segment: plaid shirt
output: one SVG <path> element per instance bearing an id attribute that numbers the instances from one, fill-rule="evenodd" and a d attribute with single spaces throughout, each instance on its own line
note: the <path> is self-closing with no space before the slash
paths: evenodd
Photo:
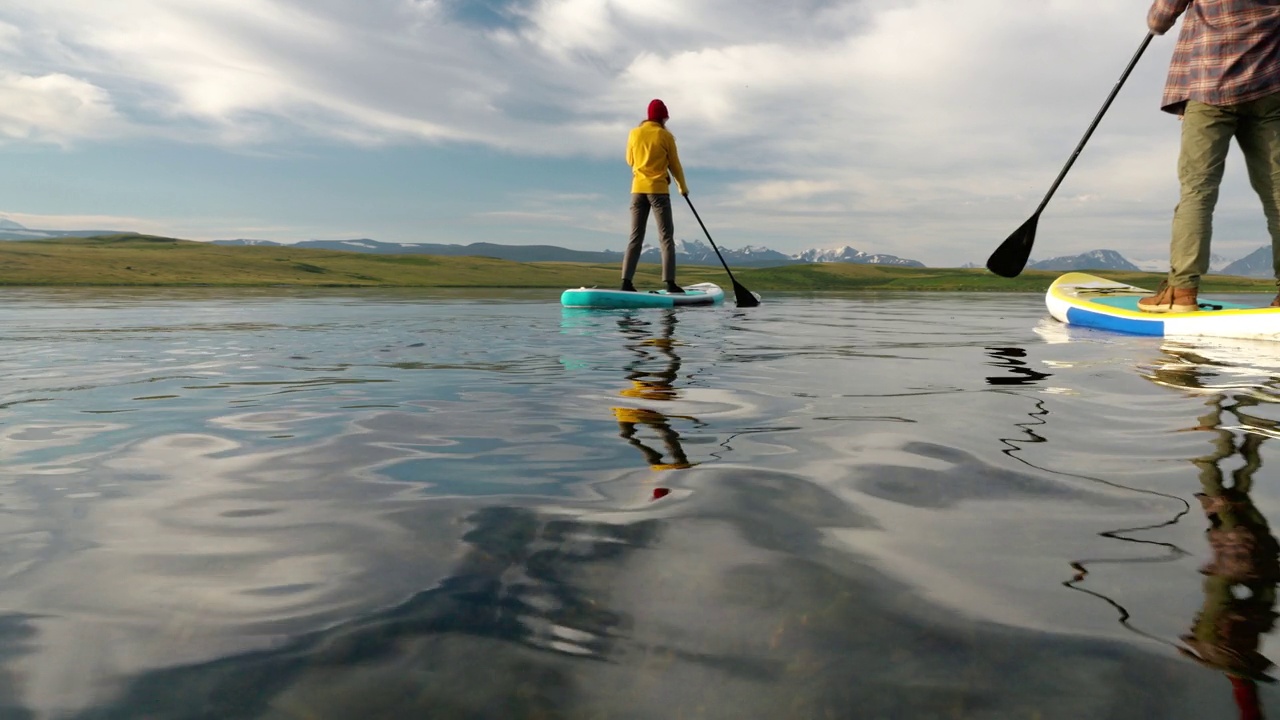
<path id="1" fill-rule="evenodd" d="M 1218 106 L 1239 104 L 1280 92 L 1280 0 L 1155 0 L 1149 11 L 1148 24 L 1153 33 L 1162 34 L 1171 28 L 1179 16 L 1187 12 L 1172 58 L 1161 106 L 1167 112 L 1182 114 L 1188 99 Z"/>

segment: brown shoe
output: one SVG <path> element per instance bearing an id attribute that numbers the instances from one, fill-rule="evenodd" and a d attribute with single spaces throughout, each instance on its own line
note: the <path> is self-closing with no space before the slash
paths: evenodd
<path id="1" fill-rule="evenodd" d="M 1162 282 L 1155 295 L 1141 298 L 1138 302 L 1138 310 L 1155 313 L 1179 313 L 1192 312 L 1198 310 L 1198 288 L 1177 288 L 1168 286 L 1167 282 Z"/>

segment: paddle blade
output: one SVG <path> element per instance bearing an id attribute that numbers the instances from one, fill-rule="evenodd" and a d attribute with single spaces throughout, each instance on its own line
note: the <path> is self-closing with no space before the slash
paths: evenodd
<path id="1" fill-rule="evenodd" d="M 734 281 L 733 285 L 735 294 L 735 300 L 738 307 L 755 307 L 760 304 L 759 299 L 756 295 L 752 293 L 738 282 Z"/>
<path id="2" fill-rule="evenodd" d="M 1010 278 L 1018 276 L 1025 267 L 1030 255 L 1034 241 L 1039 215 L 1032 216 L 1021 226 L 1016 230 L 994 251 L 987 261 L 986 266 L 990 271 L 1003 277 Z"/>

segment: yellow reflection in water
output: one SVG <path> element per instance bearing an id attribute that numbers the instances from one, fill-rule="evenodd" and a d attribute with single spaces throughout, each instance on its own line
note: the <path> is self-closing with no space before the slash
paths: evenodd
<path id="1" fill-rule="evenodd" d="M 619 427 L 619 436 L 640 451 L 649 467 L 656 471 L 686 469 L 698 464 L 690 461 L 682 445 L 680 435 L 672 425 L 672 419 L 685 420 L 695 424 L 699 421 L 692 416 L 668 414 L 658 409 L 660 404 L 680 399 L 681 392 L 676 383 L 680 375 L 681 359 L 676 350 L 679 343 L 675 338 L 677 316 L 675 310 L 664 310 L 651 321 L 652 315 L 631 313 L 618 318 L 618 326 L 627 341 L 625 346 L 637 356 L 626 367 L 629 386 L 619 391 L 619 396 L 643 402 L 642 406 L 616 406 L 612 408 Z M 664 448 L 660 451 L 654 447 L 655 439 Z"/>

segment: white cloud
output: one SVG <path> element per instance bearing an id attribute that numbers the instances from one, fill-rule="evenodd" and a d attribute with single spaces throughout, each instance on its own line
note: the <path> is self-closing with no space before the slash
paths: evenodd
<path id="1" fill-rule="evenodd" d="M 427 64 L 427 84 L 448 95 L 466 96 L 462 55 L 428 37 L 423 49 L 414 48 L 412 26 L 397 34 L 393 17 L 383 17 L 386 27 L 349 25 L 343 15 L 318 13 L 312 6 L 269 0 L 194 0 L 179 5 L 158 0 L 121 0 L 108 5 L 70 0 L 52 0 L 20 10 L 0 10 L 17 16 L 16 25 L 28 28 L 26 61 L 33 65 L 55 65 L 79 77 L 89 77 L 110 90 L 112 99 L 126 109 L 140 132 L 165 132 L 169 122 L 184 121 L 204 124 L 209 139 L 228 143 L 274 141 L 301 128 L 316 134 L 359 142 L 382 141 L 406 136 L 467 139 L 470 134 L 459 116 L 452 126 L 398 109 L 399 98 L 426 95 L 406 86 L 410 67 Z M 57 27 L 54 33 L 35 33 L 34 27 Z M 448 61 L 463 70 L 447 70 Z M 416 6 L 419 21 L 424 9 Z"/>
<path id="2" fill-rule="evenodd" d="M 978 261 L 1034 209 L 1144 34 L 1147 0 L 1088 5 L 1064 0 L 793 0 L 534 0 L 470 4 L 461 0 L 186 0 L 183 4 L 158 0 L 46 0 L 0 8 L 0 44 L 21 79 L 60 78 L 36 95 L 46 98 L 46 111 L 0 109 L 0 133 L 11 138 L 93 138 L 127 120 L 134 132 L 257 149 L 303 137 L 357 145 L 411 142 L 469 142 L 522 154 L 616 160 L 624 136 L 653 96 L 667 100 L 692 188 L 704 205 L 723 205 L 729 227 L 781 249 L 836 243 L 939 262 Z M 1177 123 L 1156 108 L 1173 38 L 1157 38 L 1045 216 L 1041 233 L 1064 233 L 1063 249 L 1148 243 L 1156 230 L 1116 224 L 1117 213 L 1168 221 Z M 601 206 L 582 204 L 581 227 L 599 227 Z M 55 110 L 74 99 L 83 110 L 74 122 Z M 711 170 L 729 181 L 705 182 Z"/>
<path id="3" fill-rule="evenodd" d="M 53 73 L 37 77 L 10 73 L 0 75 L 0 140 L 21 140 L 62 143 L 74 138 L 106 136 L 117 127 L 118 118 L 106 91 L 87 82 L 61 73 Z"/>
<path id="4" fill-rule="evenodd" d="M 11 52 L 17 49 L 17 43 L 22 34 L 20 28 L 8 23 L 0 22 L 0 51 Z"/>
<path id="5" fill-rule="evenodd" d="M 789 201 L 832 193 L 841 189 L 841 185 L 833 181 L 797 180 L 772 181 L 740 187 L 739 192 L 742 204 L 769 202 Z"/>
<path id="6" fill-rule="evenodd" d="M 618 29 L 613 21 L 613 3 L 608 0 L 558 0 L 539 2 L 528 16 L 532 24 L 529 36 L 534 39 L 538 46 L 560 59 L 571 60 L 575 53 L 603 53 L 616 44 L 616 34 Z"/>

